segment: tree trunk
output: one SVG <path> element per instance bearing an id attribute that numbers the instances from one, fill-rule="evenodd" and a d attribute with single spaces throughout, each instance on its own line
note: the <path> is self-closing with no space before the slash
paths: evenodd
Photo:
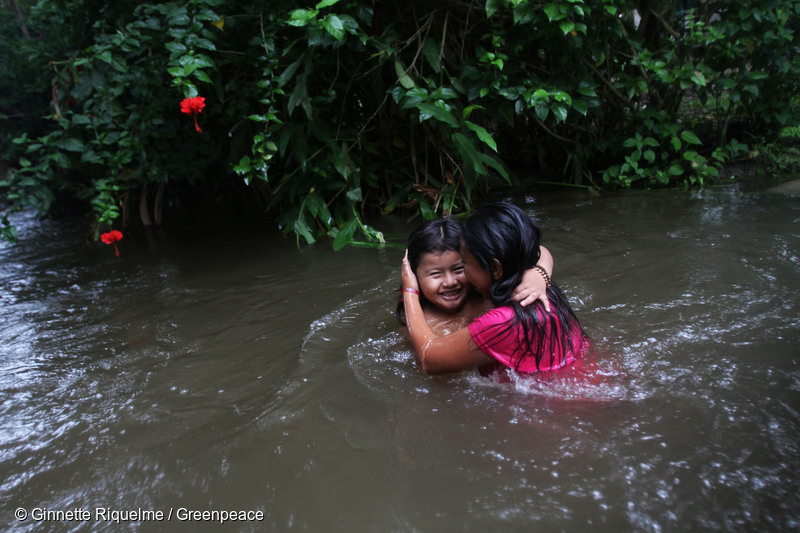
<path id="1" fill-rule="evenodd" d="M 30 40 L 30 35 L 26 25 L 21 11 L 16 1 L 14 0 L 10 0 L 11 7 L 14 12 L 15 16 L 19 23 L 21 32 L 25 41 Z"/>
<path id="2" fill-rule="evenodd" d="M 155 225 L 159 227 L 161 226 L 162 221 L 163 201 L 166 182 L 161 182 L 158 187 L 154 203 L 154 217 Z"/>
<path id="3" fill-rule="evenodd" d="M 143 184 L 139 205 L 140 217 L 143 224 L 146 228 L 152 227 L 152 221 L 149 212 L 148 201 L 149 197 L 147 184 Z"/>

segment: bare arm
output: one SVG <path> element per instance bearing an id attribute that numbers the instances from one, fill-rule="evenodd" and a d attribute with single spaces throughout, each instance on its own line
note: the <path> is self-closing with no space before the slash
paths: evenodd
<path id="1" fill-rule="evenodd" d="M 407 324 L 416 359 L 423 372 L 433 374 L 455 372 L 482 365 L 491 361 L 491 358 L 478 348 L 467 328 L 461 329 L 449 335 L 440 337 L 435 334 L 428 324 L 421 307 L 418 293 L 408 292 L 406 287 L 419 291 L 418 282 L 405 255 L 402 269 L 403 295 Z"/>
<path id="2" fill-rule="evenodd" d="M 529 305 L 533 303 L 537 300 L 541 300 L 549 313 L 550 307 L 549 300 L 546 295 L 547 283 L 543 275 L 535 269 L 526 270 L 520 283 L 514 291 L 512 298 L 523 306 Z M 552 278 L 554 264 L 554 260 L 548 249 L 542 246 L 540 247 L 541 253 L 538 265 L 545 270 L 549 278 Z"/>

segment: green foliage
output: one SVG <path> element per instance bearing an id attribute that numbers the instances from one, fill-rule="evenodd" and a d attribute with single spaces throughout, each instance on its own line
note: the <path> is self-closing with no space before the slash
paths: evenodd
<path id="1" fill-rule="evenodd" d="M 42 135 L 30 139 L 25 133 L 12 142 L 25 148 L 17 166 L 5 182 L 12 210 L 31 205 L 43 213 L 50 209 L 54 194 L 65 195 L 85 203 L 92 208 L 95 238 L 122 214 L 125 195 L 145 190 L 148 184 L 165 182 L 171 179 L 193 181 L 192 172 L 203 173 L 211 158 L 198 155 L 205 139 L 189 139 L 189 120 L 179 114 L 180 99 L 166 81 L 172 72 L 173 84 L 187 94 L 197 93 L 195 81 L 211 82 L 205 71 L 215 65 L 204 52 L 215 49 L 208 37 L 216 30 L 208 23 L 218 19 L 211 8 L 220 2 L 200 0 L 184 4 L 168 3 L 156 5 L 142 4 L 133 10 L 132 20 L 114 32 L 98 32 L 93 44 L 61 61 L 48 61 L 53 71 L 49 116 L 45 119 L 53 125 Z M 100 30 L 106 20 L 95 23 L 95 30 Z"/>
<path id="2" fill-rule="evenodd" d="M 307 244 L 329 236 L 335 249 L 349 244 L 382 245 L 383 235 L 363 222 L 369 213 L 410 212 L 426 218 L 467 211 L 486 195 L 534 181 L 593 187 L 704 186 L 717 180 L 722 165 L 750 156 L 754 146 L 773 146 L 780 133 L 799 124 L 797 104 L 800 61 L 794 36 L 800 5 L 790 0 L 768 0 L 755 6 L 741 0 L 623 2 L 619 0 L 481 0 L 430 2 L 323 0 L 316 3 L 199 0 L 147 3 L 66 0 L 23 4 L 30 36 L 26 38 L 11 13 L 0 24 L 4 48 L 14 51 L 0 61 L 0 75 L 11 82 L 0 93 L 0 118 L 16 136 L 0 137 L 7 169 L 0 184 L 4 196 L 3 236 L 15 238 L 7 216 L 28 206 L 44 214 L 61 204 L 76 202 L 92 213 L 94 233 L 115 224 L 129 225 L 130 206 L 138 200 L 143 222 L 150 223 L 150 190 L 166 191 L 173 205 L 234 199 L 275 214 L 280 228 Z M 196 117 L 180 114 L 181 98 L 204 96 L 207 107 Z M 162 203 L 152 205 L 157 218 Z M 195 117 L 203 133 L 194 131 Z"/>
<path id="3" fill-rule="evenodd" d="M 800 171 L 800 125 L 783 127 L 775 141 L 756 144 L 751 152 L 751 157 L 758 159 L 761 166 L 774 174 L 796 176 Z"/>

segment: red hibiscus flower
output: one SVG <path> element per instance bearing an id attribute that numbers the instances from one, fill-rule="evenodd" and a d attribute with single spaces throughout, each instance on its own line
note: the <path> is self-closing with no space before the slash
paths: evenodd
<path id="1" fill-rule="evenodd" d="M 202 131 L 197 122 L 197 114 L 201 113 L 205 105 L 205 97 L 190 97 L 182 100 L 180 106 L 182 113 L 194 115 L 195 128 L 197 132 L 202 132 Z"/>
<path id="2" fill-rule="evenodd" d="M 101 235 L 101 239 L 103 243 L 108 244 L 113 244 L 115 248 L 115 253 L 116 257 L 120 257 L 121 254 L 118 248 L 116 243 L 123 238 L 123 234 L 117 230 L 113 230 L 108 232 Z"/>

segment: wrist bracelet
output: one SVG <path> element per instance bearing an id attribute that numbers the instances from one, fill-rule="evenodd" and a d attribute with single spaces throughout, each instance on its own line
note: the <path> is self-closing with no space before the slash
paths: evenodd
<path id="1" fill-rule="evenodd" d="M 419 296 L 419 294 L 420 294 L 418 290 L 410 287 L 406 287 L 405 289 L 404 287 L 404 292 L 407 292 L 415 294 Z"/>
<path id="2" fill-rule="evenodd" d="M 535 270 L 542 276 L 548 289 L 551 285 L 551 281 L 549 276 L 544 268 L 537 264 L 532 268 Z"/>

